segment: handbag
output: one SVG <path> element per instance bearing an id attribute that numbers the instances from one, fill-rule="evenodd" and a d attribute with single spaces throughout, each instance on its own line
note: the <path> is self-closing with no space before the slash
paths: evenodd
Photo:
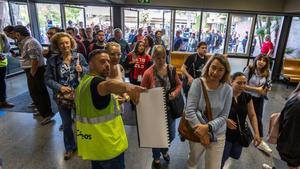
<path id="1" fill-rule="evenodd" d="M 181 117 L 184 110 L 184 106 L 185 106 L 183 97 L 181 93 L 181 91 L 173 100 L 169 100 L 169 104 L 171 113 L 171 117 L 174 119 Z M 172 71 L 170 70 L 169 65 L 167 66 L 168 76 L 170 81 L 171 87 L 170 93 L 176 89 L 176 78 L 175 80 L 176 73 L 176 69 L 177 68 L 173 67 Z"/>
<path id="2" fill-rule="evenodd" d="M 249 127 L 248 128 L 248 124 L 246 120 L 244 129 L 241 128 L 240 122 L 237 114 L 236 113 L 238 123 L 239 133 L 239 140 L 238 140 L 242 147 L 249 147 L 249 146 L 253 139 L 253 135 Z"/>
<path id="3" fill-rule="evenodd" d="M 57 92 L 56 97 L 57 104 L 62 107 L 69 109 L 74 109 L 75 107 L 75 93 L 73 89 L 71 92 L 67 93 L 63 93 L 60 91 Z M 56 82 L 59 83 L 58 76 L 59 75 L 57 63 L 57 57 L 59 56 L 54 56 L 56 57 L 55 60 L 55 64 L 56 78 Z M 79 63 L 79 53 L 77 53 L 77 58 L 78 56 L 77 63 L 78 65 Z M 78 80 L 80 80 L 80 76 L 78 74 Z"/>
<path id="4" fill-rule="evenodd" d="M 75 106 L 75 101 L 74 103 L 75 96 L 74 91 L 73 91 L 69 93 L 63 93 L 59 91 L 56 95 L 57 103 L 59 105 L 62 107 L 69 109 L 73 109 Z"/>
<path id="5" fill-rule="evenodd" d="M 204 139 L 211 138 L 209 137 L 202 138 L 195 134 L 193 129 L 185 118 L 185 114 L 184 112 L 180 121 L 178 131 L 183 138 L 194 142 L 200 142 L 201 144 L 206 145 L 210 144 L 211 141 L 209 140 L 202 140 Z M 206 105 L 205 109 L 204 114 L 208 120 L 209 121 L 213 120 L 212 119 L 212 115 L 210 102 L 208 96 L 207 91 L 202 79 L 200 78 L 201 83 Z"/>

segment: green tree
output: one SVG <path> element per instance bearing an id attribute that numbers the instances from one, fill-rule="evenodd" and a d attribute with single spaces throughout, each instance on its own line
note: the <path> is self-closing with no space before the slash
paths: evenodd
<path id="1" fill-rule="evenodd" d="M 66 7 L 65 6 L 66 21 L 68 22 L 70 20 L 74 22 L 72 23 L 77 23 L 81 20 L 79 18 L 81 10 L 80 8 Z"/>
<path id="2" fill-rule="evenodd" d="M 54 7 L 50 5 L 45 5 L 47 6 L 38 6 L 42 9 L 39 9 L 40 11 L 38 18 L 40 29 L 44 29 L 46 31 L 48 27 L 47 28 L 48 24 L 47 21 L 50 20 L 52 20 L 53 25 L 60 25 L 61 23 L 60 16 L 60 12 Z"/>

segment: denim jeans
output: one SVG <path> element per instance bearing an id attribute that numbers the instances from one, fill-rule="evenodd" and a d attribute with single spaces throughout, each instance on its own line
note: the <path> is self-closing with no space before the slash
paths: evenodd
<path id="1" fill-rule="evenodd" d="M 125 169 L 125 166 L 124 153 L 123 153 L 118 156 L 112 159 L 103 161 L 91 161 L 91 163 L 92 169 Z"/>
<path id="2" fill-rule="evenodd" d="M 168 152 L 168 148 L 152 148 L 152 156 L 154 160 L 159 160 L 162 153 L 163 155 L 166 154 Z"/>
<path id="3" fill-rule="evenodd" d="M 62 120 L 63 130 L 64 141 L 65 149 L 67 152 L 70 151 L 75 151 L 77 149 L 76 145 L 73 131 L 72 126 L 72 113 L 71 115 L 72 110 L 58 105 L 59 114 L 60 114 Z"/>
<path id="4" fill-rule="evenodd" d="M 6 86 L 5 81 L 6 71 L 6 67 L 0 67 L 0 102 L 5 102 L 6 100 Z"/>

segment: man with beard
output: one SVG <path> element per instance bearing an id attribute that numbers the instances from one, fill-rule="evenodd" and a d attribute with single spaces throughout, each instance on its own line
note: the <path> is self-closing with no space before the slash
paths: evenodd
<path id="1" fill-rule="evenodd" d="M 93 50 L 98 49 L 105 49 L 106 45 L 105 40 L 105 34 L 103 30 L 99 30 L 97 33 L 97 41 L 89 45 L 88 49 L 87 47 L 88 54 L 92 52 Z"/>

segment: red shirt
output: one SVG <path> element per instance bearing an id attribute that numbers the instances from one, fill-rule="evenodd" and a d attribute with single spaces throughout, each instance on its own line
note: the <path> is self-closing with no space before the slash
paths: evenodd
<path id="1" fill-rule="evenodd" d="M 133 69 L 130 73 L 130 78 L 134 79 L 135 80 L 141 80 L 141 76 L 142 77 L 144 73 L 147 69 L 149 65 L 150 60 L 151 62 L 151 57 L 147 54 L 143 55 L 142 57 L 142 55 L 138 55 L 136 59 L 137 59 L 136 63 L 133 65 Z M 130 63 L 133 59 L 134 54 L 131 51 L 128 55 L 128 60 Z M 138 77 L 140 74 L 140 79 L 138 79 Z"/>
<path id="2" fill-rule="evenodd" d="M 139 41 L 143 41 L 144 40 L 144 36 L 142 35 L 137 35 L 137 43 Z"/>
<path id="3" fill-rule="evenodd" d="M 264 42 L 263 42 L 261 50 L 261 54 L 268 54 L 269 51 L 273 49 L 273 45 L 271 41 L 266 41 Z"/>

